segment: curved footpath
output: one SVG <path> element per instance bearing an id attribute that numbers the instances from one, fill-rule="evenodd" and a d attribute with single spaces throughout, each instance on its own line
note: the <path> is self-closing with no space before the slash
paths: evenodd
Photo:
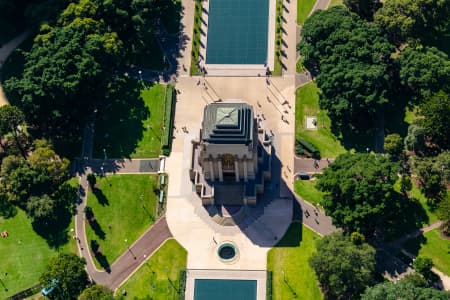
<path id="1" fill-rule="evenodd" d="M 117 259 L 110 267 L 109 272 L 103 271 L 96 268 L 91 255 L 85 231 L 85 224 L 84 209 L 87 203 L 87 194 L 88 184 L 86 178 L 87 175 L 93 171 L 90 167 L 86 167 L 84 172 L 80 173 L 78 199 L 78 203 L 75 221 L 75 229 L 80 256 L 85 258 L 87 271 L 92 280 L 99 284 L 104 285 L 113 290 L 117 289 L 120 285 L 132 275 L 166 240 L 172 237 L 166 221 L 165 217 L 161 218 L 154 224 Z M 140 174 L 134 169 L 135 164 L 132 159 L 125 162 L 120 161 L 123 167 L 115 173 L 131 173 Z"/>
<path id="2" fill-rule="evenodd" d="M 3 65 L 3 64 L 11 53 L 28 37 L 30 33 L 29 31 L 26 31 L 21 34 L 0 47 L 0 70 Z M 0 106 L 4 105 L 9 103 L 7 99 L 4 94 L 2 87 L 0 82 Z"/>

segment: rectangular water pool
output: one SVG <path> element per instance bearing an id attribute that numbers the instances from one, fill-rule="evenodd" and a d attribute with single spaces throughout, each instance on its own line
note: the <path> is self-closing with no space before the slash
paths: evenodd
<path id="1" fill-rule="evenodd" d="M 265 64 L 267 60 L 268 34 L 269 4 L 269 0 L 209 0 L 208 30 L 207 35 L 206 60 L 206 64 Z"/>
<path id="2" fill-rule="evenodd" d="M 195 279 L 194 296 L 194 300 L 256 300 L 257 286 L 257 280 L 233 280 L 211 279 Z"/>

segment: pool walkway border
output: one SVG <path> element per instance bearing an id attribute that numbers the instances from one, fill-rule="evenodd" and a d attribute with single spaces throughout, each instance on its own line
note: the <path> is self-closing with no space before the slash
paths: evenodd
<path id="1" fill-rule="evenodd" d="M 206 279 L 229 280 L 255 280 L 257 283 L 257 291 L 256 300 L 266 300 L 266 290 L 267 272 L 264 270 L 217 270 L 195 269 L 188 269 L 186 273 L 186 281 L 185 300 L 194 300 L 195 279 Z"/>

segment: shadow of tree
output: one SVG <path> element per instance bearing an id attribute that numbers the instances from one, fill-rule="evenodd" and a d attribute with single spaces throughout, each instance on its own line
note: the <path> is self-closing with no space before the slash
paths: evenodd
<path id="1" fill-rule="evenodd" d="M 103 231 L 100 225 L 95 218 L 92 218 L 88 221 L 90 226 L 96 235 L 102 240 L 106 239 L 105 238 L 106 233 Z"/>
<path id="2" fill-rule="evenodd" d="M 96 198 L 99 204 L 103 206 L 109 206 L 109 201 L 100 188 L 94 187 L 92 190 L 92 191 Z"/>
<path id="3" fill-rule="evenodd" d="M 427 243 L 427 239 L 424 235 L 420 235 L 415 238 L 407 241 L 406 241 L 404 245 L 405 249 L 409 252 L 415 256 L 418 256 L 419 252 L 423 245 Z"/>
<path id="4" fill-rule="evenodd" d="M 110 265 L 105 255 L 104 256 L 100 249 L 100 246 L 96 240 L 91 240 L 90 242 L 90 246 L 93 253 L 97 261 L 106 272 L 109 273 L 111 272 Z"/>
<path id="5" fill-rule="evenodd" d="M 72 217 L 71 213 L 68 209 L 62 208 L 56 209 L 56 211 L 54 220 L 50 222 L 37 220 L 32 222 L 32 226 L 34 231 L 39 235 L 45 239 L 48 245 L 52 248 L 58 249 L 67 243 L 69 239 L 68 234 L 68 228 L 71 222 Z"/>
<path id="6" fill-rule="evenodd" d="M 412 198 L 410 199 L 400 194 L 394 194 L 393 196 L 396 200 L 397 208 L 390 211 L 394 215 L 389 218 L 392 221 L 385 225 L 386 237 L 387 240 L 391 240 L 399 237 L 406 233 L 409 233 L 413 231 L 421 228 L 423 224 L 427 224 L 429 220 L 427 215 L 424 209 L 418 200 Z"/>
<path id="7" fill-rule="evenodd" d="M 144 129 L 143 125 L 143 121 L 149 117 L 149 111 L 140 95 L 141 84 L 136 79 L 127 78 L 116 87 L 114 92 L 111 96 L 107 105 L 99 109 L 97 116 L 95 141 L 96 147 L 93 154 L 98 157 L 104 157 L 103 149 L 105 149 L 109 157 L 119 158 L 120 157 L 130 157 L 137 146 L 138 141 L 142 139 Z"/>
<path id="8" fill-rule="evenodd" d="M 275 246 L 276 247 L 298 247 L 300 244 L 302 240 L 302 223 L 298 222 L 294 222 L 296 223 L 292 223 L 283 237 Z"/>

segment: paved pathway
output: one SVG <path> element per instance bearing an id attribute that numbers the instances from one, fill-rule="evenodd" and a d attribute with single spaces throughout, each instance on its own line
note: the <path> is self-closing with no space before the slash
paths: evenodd
<path id="1" fill-rule="evenodd" d="M 30 32 L 26 31 L 0 47 L 0 70 L 3 65 L 3 64 L 11 53 L 29 36 Z M 0 106 L 4 105 L 9 103 L 5 96 L 0 82 Z"/>
<path id="2" fill-rule="evenodd" d="M 296 174 L 300 172 L 305 172 L 311 174 L 317 173 L 321 173 L 323 169 L 327 167 L 330 163 L 334 161 L 334 158 L 323 158 L 319 160 L 308 158 L 303 158 L 295 156 L 294 161 L 294 173 Z"/>

